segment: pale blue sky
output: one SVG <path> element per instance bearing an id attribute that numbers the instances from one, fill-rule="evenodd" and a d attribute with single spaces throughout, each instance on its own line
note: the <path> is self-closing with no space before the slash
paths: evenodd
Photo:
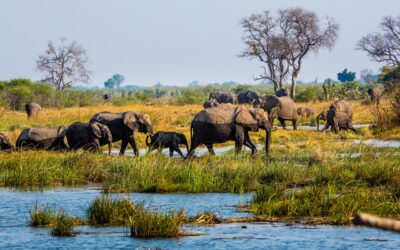
<path id="1" fill-rule="evenodd" d="M 92 85 L 100 85 L 114 73 L 124 74 L 127 83 L 134 84 L 151 85 L 159 81 L 164 84 L 172 84 L 183 85 L 195 80 L 205 83 L 220 82 L 232 80 L 244 83 L 254 83 L 251 76 L 260 74 L 260 63 L 237 57 L 244 48 L 241 38 L 243 33 L 239 23 L 243 17 L 266 10 L 274 12 L 278 9 L 289 7 L 302 7 L 314 11 L 321 17 L 330 16 L 336 19 L 340 26 L 339 38 L 332 51 L 323 50 L 317 56 L 311 55 L 306 60 L 299 80 L 312 81 L 317 77 L 322 80 L 328 77 L 336 78 L 336 73 L 345 68 L 356 71 L 358 76 L 361 69 L 368 68 L 378 71 L 379 64 L 372 62 L 363 52 L 354 50 L 355 45 L 361 36 L 376 30 L 384 15 L 400 15 L 400 0 L 279 0 L 119 0 L 24 0 L 0 0 L 0 79 L 23 77 L 39 80 L 42 76 L 35 68 L 35 60 L 46 48 L 48 40 L 58 41 L 61 36 L 80 42 L 87 50 L 91 61 L 89 67 L 92 72 Z"/>

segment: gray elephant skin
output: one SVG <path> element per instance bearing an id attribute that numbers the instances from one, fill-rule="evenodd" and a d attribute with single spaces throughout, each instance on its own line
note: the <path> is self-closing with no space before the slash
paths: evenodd
<path id="1" fill-rule="evenodd" d="M 375 88 L 369 88 L 367 92 L 371 99 L 372 103 L 375 103 L 373 104 L 379 105 L 380 101 L 380 100 L 382 93 L 381 89 L 377 87 L 373 87 Z"/>
<path id="2" fill-rule="evenodd" d="M 124 155 L 126 149 L 129 142 L 131 146 L 135 155 L 138 157 L 139 153 L 134 133 L 136 131 L 141 132 L 141 133 L 153 135 L 154 131 L 149 115 L 145 114 L 129 111 L 127 112 L 120 113 L 102 112 L 95 115 L 91 118 L 90 123 L 94 122 L 98 122 L 107 125 L 112 134 L 113 142 L 116 142 L 122 140 L 122 143 L 120 151 L 120 155 Z M 104 140 L 100 140 L 100 144 L 104 145 L 108 143 Z"/>
<path id="3" fill-rule="evenodd" d="M 67 148 L 67 142 L 64 137 L 66 129 L 66 126 L 60 126 L 51 128 L 45 127 L 37 127 L 27 128 L 22 131 L 19 136 L 16 142 L 16 147 L 20 149 L 34 149 L 57 150 L 62 150 Z"/>
<path id="4" fill-rule="evenodd" d="M 258 97 L 258 93 L 257 92 L 248 90 L 249 91 L 242 91 L 238 93 L 237 98 L 238 104 L 250 104 Z"/>
<path id="5" fill-rule="evenodd" d="M 180 144 L 185 145 L 188 153 L 189 149 L 187 139 L 185 135 L 180 133 L 172 132 L 166 132 L 160 131 L 156 133 L 155 132 L 154 136 L 147 135 L 146 138 L 146 144 L 149 148 L 148 153 L 156 149 L 160 150 L 164 148 L 169 148 L 169 154 L 172 158 L 174 150 L 175 151 L 183 158 L 185 157 L 179 147 Z M 149 141 L 148 139 L 150 139 L 150 143 Z"/>
<path id="6" fill-rule="evenodd" d="M 278 97 L 289 96 L 288 93 L 287 89 L 280 89 L 276 92 L 276 96 Z"/>
<path id="7" fill-rule="evenodd" d="M 219 103 L 231 103 L 233 104 L 235 100 L 235 96 L 232 92 L 226 91 L 211 91 L 210 95 L 209 96 L 209 100 L 214 99 Z"/>
<path id="8" fill-rule="evenodd" d="M 210 154 L 214 154 L 213 144 L 218 143 L 223 143 L 227 141 L 235 141 L 235 148 L 236 152 L 240 152 L 243 145 L 244 145 L 251 149 L 251 154 L 254 156 L 256 152 L 256 147 L 251 140 L 249 136 L 249 131 L 255 132 L 261 129 L 266 130 L 266 143 L 265 148 L 267 156 L 268 155 L 271 137 L 271 125 L 265 112 L 261 109 L 241 106 L 242 107 L 236 107 L 232 105 L 222 105 L 209 109 L 205 109 L 196 114 L 191 123 L 191 144 L 188 156 L 191 157 L 197 147 L 202 144 L 206 145 Z"/>
<path id="9" fill-rule="evenodd" d="M 275 117 L 279 120 L 283 128 L 286 129 L 285 121 L 288 120 L 292 121 L 294 130 L 298 129 L 297 128 L 297 116 L 298 118 L 297 110 L 297 106 L 291 98 L 287 96 L 280 97 L 263 95 L 253 101 L 252 106 L 256 108 L 262 108 L 268 113 L 271 124 L 272 125 Z"/>
<path id="10" fill-rule="evenodd" d="M 219 105 L 219 104 L 216 99 L 212 98 L 212 99 L 207 101 L 203 103 L 203 108 L 205 109 L 215 107 Z"/>
<path id="11" fill-rule="evenodd" d="M 0 151 L 10 151 L 14 150 L 14 146 L 9 137 L 5 135 L 6 134 L 0 132 Z"/>
<path id="12" fill-rule="evenodd" d="M 352 110 L 351 104 L 344 100 L 339 100 L 330 105 L 329 109 L 326 113 L 326 123 L 322 131 L 324 131 L 330 127 L 331 127 L 332 132 L 333 130 L 336 134 L 341 129 L 347 130 L 350 129 L 356 133 L 358 133 L 358 131 L 353 127 L 352 122 L 353 111 Z M 317 118 L 317 130 L 319 130 L 319 123 Z"/>
<path id="13" fill-rule="evenodd" d="M 37 118 L 42 108 L 41 107 L 38 103 L 32 102 L 25 104 L 25 110 L 27 114 L 27 118 L 29 119 L 33 118 Z"/>
<path id="14" fill-rule="evenodd" d="M 69 126 L 65 133 L 65 135 L 68 145 L 68 149 L 74 150 L 83 149 L 89 151 L 100 151 L 100 140 L 108 143 L 108 149 L 109 155 L 111 154 L 112 144 L 112 135 L 107 125 L 102 124 L 98 122 L 87 123 L 75 122 Z"/>

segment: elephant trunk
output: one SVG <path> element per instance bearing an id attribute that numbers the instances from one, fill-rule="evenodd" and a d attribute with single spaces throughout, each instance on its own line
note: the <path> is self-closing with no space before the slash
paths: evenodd
<path id="1" fill-rule="evenodd" d="M 112 145 L 112 141 L 109 141 L 108 146 L 108 152 L 109 150 L 108 155 L 111 155 Z"/>
<path id="2" fill-rule="evenodd" d="M 147 146 L 150 147 L 150 142 L 147 140 L 152 137 L 150 136 L 152 135 L 147 134 L 146 136 L 146 140 L 145 141 Z"/>

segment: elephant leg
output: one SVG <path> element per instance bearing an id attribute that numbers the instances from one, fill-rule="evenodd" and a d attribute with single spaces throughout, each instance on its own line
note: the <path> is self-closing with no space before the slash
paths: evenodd
<path id="1" fill-rule="evenodd" d="M 297 119 L 293 119 L 292 122 L 294 131 L 295 130 L 297 130 Z"/>
<path id="2" fill-rule="evenodd" d="M 245 131 L 244 138 L 244 145 L 251 149 L 251 155 L 254 156 L 255 156 L 256 152 L 257 152 L 257 149 L 253 142 L 251 140 L 249 136 L 248 131 Z"/>
<path id="3" fill-rule="evenodd" d="M 334 133 L 335 131 L 336 135 L 339 131 L 338 121 L 335 119 L 333 122 Z"/>
<path id="4" fill-rule="evenodd" d="M 180 158 L 184 158 L 184 156 L 180 148 L 179 149 L 179 144 L 174 143 L 173 146 L 173 150 L 177 152 L 178 152 L 178 154 L 182 157 Z"/>
<path id="5" fill-rule="evenodd" d="M 236 127 L 235 132 L 236 130 L 235 139 L 235 152 L 238 153 L 240 152 L 244 143 L 245 139 L 245 132 L 243 127 L 242 126 L 236 125 Z"/>
<path id="6" fill-rule="evenodd" d="M 214 149 L 213 148 L 213 144 L 207 144 L 206 146 L 209 152 L 209 154 L 214 155 L 215 155 Z"/>
<path id="7" fill-rule="evenodd" d="M 120 151 L 120 155 L 124 155 L 128 144 L 128 142 L 125 138 L 124 140 L 123 138 Z"/>
<path id="8" fill-rule="evenodd" d="M 138 150 L 136 141 L 134 136 L 132 135 L 130 135 L 129 138 L 129 142 L 132 148 L 135 155 L 135 156 L 139 156 L 139 152 Z"/>
<path id="9" fill-rule="evenodd" d="M 281 124 L 284 130 L 285 128 L 286 130 L 285 120 L 279 117 L 278 118 L 278 119 Z"/>
<path id="10" fill-rule="evenodd" d="M 173 157 L 173 154 L 174 150 L 173 146 L 170 146 L 169 149 L 169 156 L 172 157 Z"/>
<path id="11" fill-rule="evenodd" d="M 328 129 L 331 125 L 332 124 L 328 121 L 326 121 L 326 123 L 324 127 L 321 131 L 322 132 Z M 331 128 L 332 130 L 332 127 Z"/>
<path id="12" fill-rule="evenodd" d="M 195 150 L 201 143 L 195 138 L 194 137 L 191 143 L 190 148 L 187 154 L 186 158 L 191 157 L 193 154 Z"/>

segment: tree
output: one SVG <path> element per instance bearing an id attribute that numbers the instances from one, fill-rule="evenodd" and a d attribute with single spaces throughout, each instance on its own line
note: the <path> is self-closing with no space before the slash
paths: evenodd
<path id="1" fill-rule="evenodd" d="M 372 33 L 365 36 L 360 39 L 355 48 L 366 52 L 371 59 L 378 62 L 383 64 L 388 67 L 396 67 L 400 66 L 400 16 L 396 17 L 387 16 L 383 18 L 383 21 L 379 24 L 380 32 Z"/>
<path id="2" fill-rule="evenodd" d="M 356 73 L 354 72 L 348 71 L 347 68 L 345 69 L 341 72 L 340 71 L 337 75 L 338 80 L 341 82 L 343 82 L 354 81 L 356 77 Z"/>
<path id="3" fill-rule="evenodd" d="M 251 59 L 256 58 L 265 64 L 264 69 L 264 74 L 254 80 L 266 79 L 273 82 L 275 91 L 283 87 L 283 83 L 287 75 L 291 73 L 291 83 L 290 97 L 295 98 L 297 80 L 302 67 L 303 59 L 311 52 L 316 53 L 322 48 L 332 48 L 337 37 L 338 25 L 333 19 L 327 18 L 326 24 L 321 24 L 318 17 L 314 12 L 305 10 L 301 8 L 289 8 L 278 11 L 278 17 L 272 17 L 268 11 L 258 15 L 252 15 L 248 18 L 242 19 L 242 27 L 244 30 L 244 35 L 243 40 L 246 45 L 246 50 L 240 55 Z"/>
<path id="4" fill-rule="evenodd" d="M 121 84 L 125 79 L 125 77 L 123 75 L 119 74 L 114 74 L 113 76 L 106 81 L 104 83 L 105 88 L 111 88 L 109 89 L 116 87 L 118 89 L 119 89 Z"/>
<path id="5" fill-rule="evenodd" d="M 41 55 L 37 61 L 37 69 L 45 73 L 45 80 L 54 85 L 57 91 L 62 91 L 66 88 L 71 86 L 75 82 L 79 81 L 87 83 L 90 79 L 90 73 L 87 69 L 86 66 L 88 62 L 88 57 L 85 49 L 80 45 L 74 41 L 69 44 L 66 44 L 66 39 L 61 38 L 61 45 L 57 47 L 50 40 L 44 55 Z"/>
<path id="6" fill-rule="evenodd" d="M 370 82 L 374 82 L 372 81 L 376 80 L 376 75 L 374 75 L 373 71 L 370 69 L 364 69 L 360 71 L 360 78 L 361 82 L 367 83 Z"/>

